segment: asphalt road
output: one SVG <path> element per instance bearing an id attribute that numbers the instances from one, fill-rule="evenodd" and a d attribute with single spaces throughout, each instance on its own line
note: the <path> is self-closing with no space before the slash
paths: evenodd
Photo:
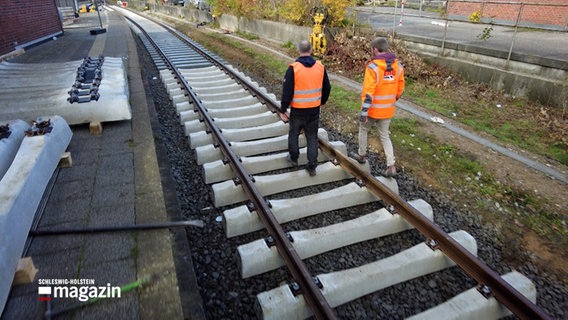
<path id="1" fill-rule="evenodd" d="M 375 7 L 370 6 L 355 8 L 358 20 L 363 23 L 367 23 L 375 29 L 382 30 L 392 33 L 393 28 L 397 34 L 442 40 L 459 44 L 488 48 L 506 52 L 512 52 L 568 62 L 568 33 L 564 31 L 541 30 L 532 28 L 518 28 L 517 30 L 513 27 L 479 24 L 457 21 L 447 21 L 441 18 L 438 13 L 419 11 L 405 8 L 401 16 L 400 8 L 396 9 L 389 7 Z M 487 28 L 491 28 L 485 40 L 481 38 Z"/>

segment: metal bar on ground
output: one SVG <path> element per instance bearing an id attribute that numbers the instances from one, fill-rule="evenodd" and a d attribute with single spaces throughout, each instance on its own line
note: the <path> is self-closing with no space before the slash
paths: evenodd
<path id="1" fill-rule="evenodd" d="M 62 235 L 71 234 L 94 233 L 115 232 L 148 230 L 172 228 L 188 227 L 190 226 L 203 227 L 203 222 L 200 220 L 193 220 L 189 221 L 179 221 L 160 223 L 141 224 L 118 226 L 90 227 L 92 228 L 61 229 L 57 230 L 34 230 L 29 233 L 30 236 L 43 236 Z"/>

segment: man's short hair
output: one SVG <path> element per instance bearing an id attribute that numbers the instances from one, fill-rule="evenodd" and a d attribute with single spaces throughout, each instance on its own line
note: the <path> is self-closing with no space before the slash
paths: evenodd
<path id="1" fill-rule="evenodd" d="M 377 37 L 371 41 L 371 48 L 375 48 L 380 52 L 386 52 L 388 49 L 388 42 L 385 38 L 381 37 Z"/>
<path id="2" fill-rule="evenodd" d="M 298 44 L 297 48 L 299 53 L 302 54 L 310 53 L 312 49 L 312 47 L 311 43 L 307 40 L 301 40 Z"/>

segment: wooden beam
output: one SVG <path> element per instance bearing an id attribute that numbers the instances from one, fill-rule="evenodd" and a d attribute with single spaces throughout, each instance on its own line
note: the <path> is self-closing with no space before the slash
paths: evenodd
<path id="1" fill-rule="evenodd" d="M 72 167 L 72 160 L 71 153 L 69 152 L 64 152 L 62 155 L 58 164 L 58 168 L 67 168 Z"/>
<path id="2" fill-rule="evenodd" d="M 89 127 L 91 136 L 92 135 L 101 135 L 102 133 L 103 128 L 102 127 L 102 123 L 100 122 L 91 122 Z"/>
<path id="3" fill-rule="evenodd" d="M 18 263 L 17 268 L 12 285 L 13 286 L 24 284 L 29 284 L 33 282 L 35 278 L 35 276 L 38 271 L 38 269 L 34 266 L 33 261 L 31 257 L 26 257 L 20 259 Z"/>

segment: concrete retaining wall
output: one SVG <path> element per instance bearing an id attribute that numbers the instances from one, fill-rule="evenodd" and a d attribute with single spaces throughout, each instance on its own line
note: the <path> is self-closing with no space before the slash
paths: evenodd
<path id="1" fill-rule="evenodd" d="M 196 22 L 208 22 L 212 21 L 212 17 L 210 13 L 200 10 L 190 9 L 189 7 L 169 5 L 163 5 L 149 4 L 150 11 L 154 11 L 162 13 L 174 18 L 183 19 Z M 129 8 L 135 8 L 139 10 L 144 6 L 145 1 L 129 1 L 128 4 Z"/>
<path id="2" fill-rule="evenodd" d="M 303 39 L 308 39 L 312 31 L 312 28 L 306 27 L 296 26 L 288 24 L 271 21 L 261 20 L 252 20 L 244 18 L 239 18 L 228 15 L 224 15 L 219 18 L 220 28 L 235 32 L 242 32 L 256 35 L 260 37 L 284 43 L 291 42 L 293 45 Z"/>
<path id="3" fill-rule="evenodd" d="M 507 53 L 489 49 L 469 46 L 467 51 L 458 44 L 446 43 L 442 54 L 442 42 L 438 40 L 404 36 L 403 38 L 408 49 L 422 56 L 426 61 L 443 65 L 472 82 L 488 83 L 494 88 L 519 97 L 525 97 L 552 107 L 562 108 L 568 106 L 568 72 L 565 62 L 533 56 L 513 55 L 511 60 L 507 64 Z"/>

